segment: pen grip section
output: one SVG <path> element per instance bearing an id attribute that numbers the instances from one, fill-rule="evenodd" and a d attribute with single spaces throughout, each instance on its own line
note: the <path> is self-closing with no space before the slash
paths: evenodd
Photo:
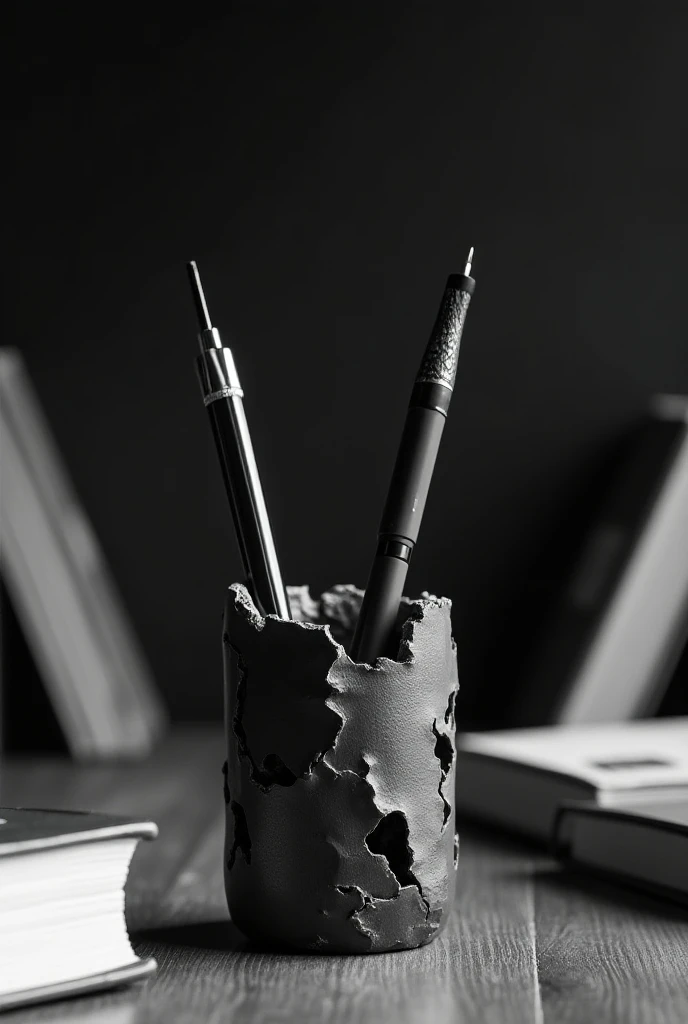
<path id="1" fill-rule="evenodd" d="M 396 657 L 396 652 L 391 649 L 399 608 L 408 569 L 408 562 L 398 557 L 379 554 L 375 557 L 359 615 L 359 624 L 352 645 L 350 655 L 353 661 L 372 664 L 378 656 Z M 375 615 L 369 614 L 370 609 L 374 609 Z"/>
<path id="2" fill-rule="evenodd" d="M 451 391 L 455 383 L 461 339 L 468 307 L 471 299 L 472 289 L 468 287 L 469 282 L 473 284 L 472 279 L 463 276 L 453 275 L 448 282 L 437 318 L 416 379 L 418 381 L 443 385 Z"/>
<path id="3" fill-rule="evenodd" d="M 237 502 L 237 490 L 233 483 L 233 475 L 232 458 L 223 441 L 226 420 L 230 417 L 226 409 L 223 416 L 221 408 L 225 403 L 216 402 L 207 406 L 209 419 L 221 470 L 223 481 L 231 512 L 234 527 L 243 567 L 248 581 L 247 584 L 258 607 L 262 611 L 253 583 L 250 577 L 250 562 L 247 543 L 242 524 L 242 519 Z"/>

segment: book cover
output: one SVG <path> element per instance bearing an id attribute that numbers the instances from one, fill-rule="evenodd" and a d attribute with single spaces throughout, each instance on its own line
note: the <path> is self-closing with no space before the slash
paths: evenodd
<path id="1" fill-rule="evenodd" d="M 121 985 L 150 975 L 156 969 L 156 960 L 138 958 L 131 947 L 124 922 L 124 884 L 133 852 L 139 838 L 154 839 L 158 832 L 156 824 L 146 819 L 132 819 L 100 813 L 0 807 L 0 1010 Z M 98 852 L 97 858 L 90 855 L 89 849 Z"/>
<path id="2" fill-rule="evenodd" d="M 623 808 L 603 807 L 585 802 L 565 804 L 559 810 L 554 824 L 553 847 L 556 856 L 569 866 L 598 873 L 615 881 L 641 888 L 655 895 L 688 903 L 688 800 L 658 800 L 648 804 L 643 803 Z"/>
<path id="3" fill-rule="evenodd" d="M 18 623 L 69 750 L 75 758 L 135 757 L 147 754 L 165 725 L 167 714 L 145 658 L 117 592 L 97 538 L 73 488 L 18 351 L 0 349 L 0 428 L 2 447 L 0 494 L 0 537 L 2 582 L 14 614 L 5 617 L 4 628 Z M 20 707 L 24 687 L 17 685 L 7 655 L 22 648 L 9 637 L 3 648 L 3 687 L 14 692 L 5 698 L 2 726 L 11 747 L 12 724 L 5 716 L 27 717 L 41 702 Z"/>
<path id="4" fill-rule="evenodd" d="M 656 396 L 646 422 L 638 428 L 634 439 L 609 482 L 608 491 L 564 591 L 554 603 L 543 628 L 541 640 L 523 674 L 523 683 L 515 701 L 515 723 L 521 726 L 622 720 L 643 717 L 656 712 L 688 635 L 688 481 L 688 399 L 684 396 Z"/>

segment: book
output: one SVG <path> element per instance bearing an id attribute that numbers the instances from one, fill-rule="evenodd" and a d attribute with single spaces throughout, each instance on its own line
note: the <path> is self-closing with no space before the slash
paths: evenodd
<path id="1" fill-rule="evenodd" d="M 688 638 L 687 638 L 675 667 L 669 684 L 656 713 L 658 717 L 670 717 L 688 714 Z"/>
<path id="2" fill-rule="evenodd" d="M 10 601 L 71 754 L 77 759 L 141 756 L 149 752 L 165 725 L 167 714 L 109 571 L 97 537 L 77 497 L 18 352 L 0 348 L 0 442 L 3 450 L 0 466 L 0 570 Z M 3 664 L 3 687 L 12 686 L 11 665 Z M 10 733 L 12 724 L 3 717 L 3 732 Z M 23 715 L 30 718 L 31 708 L 26 708 Z M 21 680 L 14 686 L 23 692 Z"/>
<path id="3" fill-rule="evenodd" d="M 611 724 L 599 723 L 582 726 L 559 726 L 465 734 L 457 736 L 457 815 L 483 820 L 542 841 L 550 839 L 559 806 L 567 801 L 590 800 L 604 807 L 622 807 L 662 798 L 688 798 L 688 716 Z"/>
<path id="4" fill-rule="evenodd" d="M 599 873 L 662 897 L 688 904 L 688 799 L 634 805 L 630 808 L 613 808 L 584 803 L 565 805 L 560 809 L 555 824 L 554 843 L 556 855 L 568 865 Z"/>
<path id="5" fill-rule="evenodd" d="M 141 960 L 134 953 L 128 937 L 124 915 L 124 886 L 132 856 L 140 838 L 154 839 L 158 834 L 155 823 L 88 812 L 61 812 L 56 810 L 0 808 L 0 1009 L 7 1008 L 121 984 L 150 975 L 157 965 L 153 959 Z"/>
<path id="6" fill-rule="evenodd" d="M 656 713 L 688 637 L 688 465 L 688 396 L 659 395 L 653 399 L 647 418 L 638 428 L 610 480 L 598 513 L 587 534 L 571 576 L 561 594 L 554 599 L 543 630 L 543 638 L 525 664 L 523 683 L 515 699 L 515 724 L 520 726 L 630 720 Z"/>

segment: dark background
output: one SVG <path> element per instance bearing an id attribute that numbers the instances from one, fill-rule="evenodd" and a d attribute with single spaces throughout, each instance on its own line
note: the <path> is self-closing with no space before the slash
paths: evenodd
<path id="1" fill-rule="evenodd" d="M 688 391 L 685 278 L 688 265 L 687 15 L 543 14 L 534 10 L 493 17 L 461 3 L 224 4 L 222 17 L 205 16 L 201 6 L 167 7 L 158 16 L 111 7 L 52 12 L 26 5 L 10 16 L 4 43 L 14 102 L 5 136 L 18 174 L 4 196 L 8 294 L 4 342 L 21 348 L 169 705 L 177 718 L 216 717 L 221 709 L 220 618 L 224 587 L 242 575 L 214 450 L 194 374 L 196 328 L 183 262 L 198 259 L 214 321 L 234 350 L 285 579 L 320 589 L 336 581 L 364 585 L 408 394 L 448 273 L 460 270 L 472 244 L 478 285 L 464 337 L 457 388 L 409 581 L 409 594 L 426 588 L 452 597 L 459 650 L 463 723 L 499 721 L 522 657 L 616 445 L 655 391 Z"/>

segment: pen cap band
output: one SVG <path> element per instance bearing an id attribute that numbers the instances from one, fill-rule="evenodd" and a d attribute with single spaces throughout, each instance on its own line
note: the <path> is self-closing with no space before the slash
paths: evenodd
<path id="1" fill-rule="evenodd" d="M 197 371 L 205 403 L 230 395 L 239 395 L 243 394 L 230 348 L 212 348 L 202 353 L 196 360 Z"/>
<path id="2" fill-rule="evenodd" d="M 451 390 L 454 385 L 457 369 L 460 343 L 466 315 L 471 297 L 471 290 L 464 288 L 463 282 L 472 282 L 473 279 L 454 274 L 448 282 L 437 318 L 416 379 L 416 383 L 442 384 Z"/>
<path id="3" fill-rule="evenodd" d="M 466 292 L 472 296 L 474 292 L 476 282 L 472 277 L 462 274 L 453 274 L 448 277 L 447 287 Z"/>

